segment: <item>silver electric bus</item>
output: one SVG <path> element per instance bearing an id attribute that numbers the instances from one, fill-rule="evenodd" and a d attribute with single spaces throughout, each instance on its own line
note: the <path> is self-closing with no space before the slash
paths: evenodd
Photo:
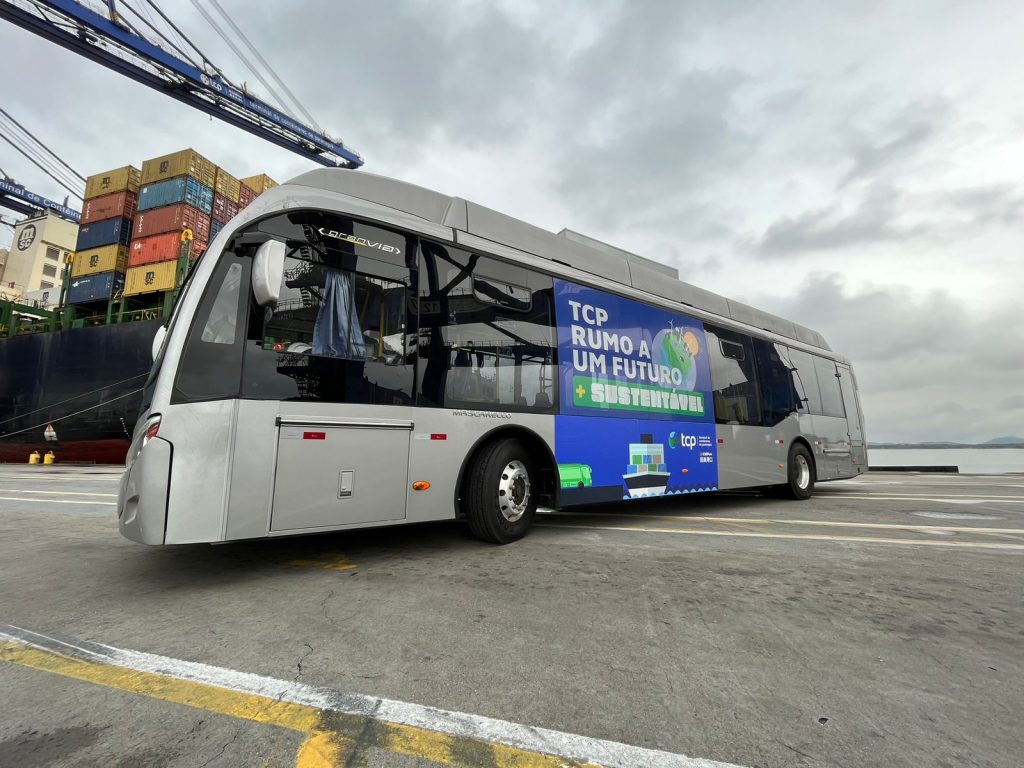
<path id="1" fill-rule="evenodd" d="M 223 228 L 194 269 L 167 324 L 154 339 L 154 359 L 118 499 L 119 528 L 126 537 L 148 544 L 215 542 L 460 518 L 483 540 L 505 544 L 526 534 L 539 504 L 552 507 L 757 487 L 797 499 L 809 498 L 816 482 L 852 477 L 866 470 L 865 438 L 855 379 L 848 360 L 832 352 L 819 333 L 680 281 L 674 269 L 567 230 L 556 235 L 459 198 L 362 172 L 327 169 L 310 172 L 265 193 Z"/>

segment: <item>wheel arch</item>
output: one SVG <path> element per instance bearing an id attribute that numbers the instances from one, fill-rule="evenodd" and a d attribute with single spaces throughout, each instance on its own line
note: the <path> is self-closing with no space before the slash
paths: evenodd
<path id="1" fill-rule="evenodd" d="M 807 438 L 801 435 L 796 437 L 791 440 L 791 448 L 795 445 L 799 444 L 806 448 L 810 457 L 812 466 L 812 476 L 816 482 L 817 480 L 817 462 L 815 457 L 813 448 Z M 787 474 L 790 468 L 787 465 Z"/>
<path id="2" fill-rule="evenodd" d="M 475 455 L 484 445 L 499 439 L 512 438 L 519 439 L 532 448 L 535 455 L 547 465 L 540 467 L 542 495 L 549 496 L 552 504 L 557 507 L 558 501 L 559 484 L 557 480 L 557 464 L 553 453 L 547 442 L 532 430 L 522 426 L 505 425 L 497 427 L 481 435 L 473 444 L 463 460 L 456 482 L 454 504 L 457 518 L 464 518 L 465 514 L 461 505 L 461 498 L 463 494 L 467 468 Z"/>

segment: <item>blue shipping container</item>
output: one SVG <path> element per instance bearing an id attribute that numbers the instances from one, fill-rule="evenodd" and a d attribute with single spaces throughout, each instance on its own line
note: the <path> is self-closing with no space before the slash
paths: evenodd
<path id="1" fill-rule="evenodd" d="M 130 244 L 132 232 L 132 220 L 128 218 L 115 218 L 80 226 L 76 250 L 80 251 L 117 243 L 126 246 Z"/>
<path id="2" fill-rule="evenodd" d="M 209 241 L 212 242 L 216 237 L 222 229 L 224 227 L 224 223 L 211 218 L 211 223 Z"/>
<path id="3" fill-rule="evenodd" d="M 183 176 L 143 186 L 140 190 L 137 210 L 140 212 L 152 209 L 184 202 L 197 208 L 208 214 L 212 213 L 214 190 L 193 178 Z"/>
<path id="4" fill-rule="evenodd" d="M 69 285 L 67 296 L 67 303 L 82 303 L 96 301 L 105 301 L 110 299 L 112 295 L 123 288 L 125 280 L 124 272 L 108 272 L 82 277 L 72 278 Z"/>

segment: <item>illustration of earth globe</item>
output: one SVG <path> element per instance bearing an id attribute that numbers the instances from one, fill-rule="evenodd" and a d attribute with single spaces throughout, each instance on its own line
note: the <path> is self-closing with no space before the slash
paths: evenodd
<path id="1" fill-rule="evenodd" d="M 696 387 L 697 369 L 694 358 L 700 353 L 700 344 L 695 334 L 691 331 L 676 328 L 663 330 L 658 333 L 653 340 L 652 351 L 655 363 L 679 370 L 682 375 L 682 383 L 676 386 L 688 390 L 692 390 Z"/>

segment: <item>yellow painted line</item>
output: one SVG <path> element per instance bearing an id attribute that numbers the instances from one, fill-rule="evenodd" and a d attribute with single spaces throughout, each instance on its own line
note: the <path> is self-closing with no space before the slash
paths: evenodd
<path id="1" fill-rule="evenodd" d="M 353 744 L 351 740 L 338 734 L 329 732 L 323 732 L 314 734 L 304 741 L 296 755 L 295 768 L 332 768 L 348 764 Z"/>
<path id="2" fill-rule="evenodd" d="M 1024 529 L 1009 529 L 986 527 L 938 526 L 926 525 L 867 523 L 853 522 L 752 518 L 732 518 L 708 516 L 674 515 L 617 514 L 609 513 L 608 517 L 636 519 L 650 519 L 689 522 L 693 521 L 738 524 L 769 525 L 774 524 L 873 529 L 888 530 L 955 532 L 1018 535 L 1024 535 Z M 575 514 L 581 517 L 597 517 L 586 513 L 558 513 L 556 517 L 571 517 Z"/>
<path id="3" fill-rule="evenodd" d="M 347 571 L 351 571 L 358 570 L 358 566 L 352 563 L 344 557 L 328 557 L 292 560 L 288 564 L 293 567 L 308 568 L 320 568 L 332 570 Z"/>
<path id="4" fill-rule="evenodd" d="M 0 661 L 6 662 L 109 688 L 224 715 L 283 728 L 309 735 L 296 754 L 296 768 L 327 768 L 347 765 L 356 750 L 376 749 L 426 760 L 455 768 L 555 768 L 601 768 L 597 764 L 580 762 L 556 756 L 399 723 L 385 722 L 362 716 L 342 715 L 350 734 L 324 730 L 325 712 L 318 708 L 155 673 L 88 661 L 8 641 L 0 644 Z M 354 737 L 369 727 L 375 732 L 372 740 L 359 745 Z"/>
<path id="5" fill-rule="evenodd" d="M 24 646 L 11 642 L 0 643 L 0 660 L 82 681 L 152 698 L 256 722 L 265 723 L 308 734 L 318 728 L 321 712 L 313 707 L 281 701 L 197 682 L 109 665 L 89 662 L 51 652 Z"/>
<path id="6" fill-rule="evenodd" d="M 886 538 L 880 537 L 836 536 L 824 534 L 759 533 L 736 531 L 715 531 L 692 529 L 628 526 L 593 525 L 538 523 L 542 527 L 567 529 L 606 530 L 649 533 L 661 533 L 727 537 L 742 537 L 776 539 L 814 540 L 821 541 L 893 544 L 955 548 L 973 548 L 1024 551 L 1024 545 L 1002 543 L 972 542 L 930 541 L 915 539 Z"/>

